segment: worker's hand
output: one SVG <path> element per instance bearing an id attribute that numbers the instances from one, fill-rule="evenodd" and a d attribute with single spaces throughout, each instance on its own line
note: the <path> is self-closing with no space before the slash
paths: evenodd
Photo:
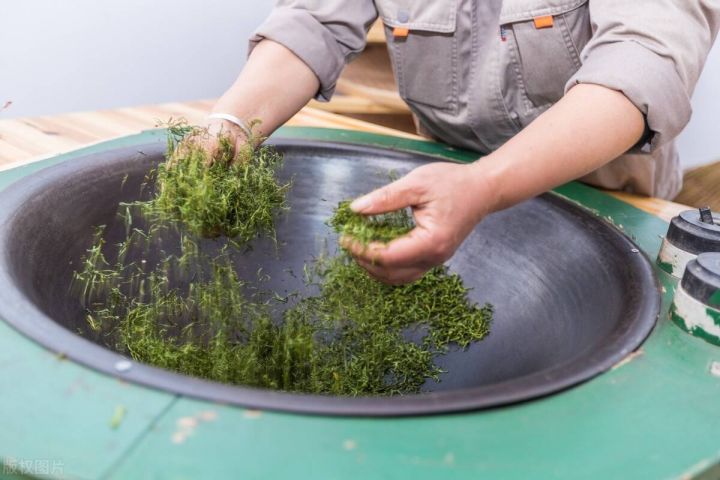
<path id="1" fill-rule="evenodd" d="M 238 127 L 232 123 L 224 120 L 213 119 L 209 119 L 206 128 L 197 130 L 194 134 L 184 139 L 178 146 L 178 157 L 182 158 L 186 154 L 186 150 L 195 146 L 199 146 L 207 152 L 207 164 L 209 166 L 216 162 L 221 161 L 227 164 L 238 159 L 237 152 L 248 151 L 247 138 L 244 132 Z M 220 155 L 220 143 L 223 136 L 231 141 L 233 145 L 232 150 L 225 155 Z M 171 158 L 169 162 L 170 166 L 175 165 L 175 159 Z M 250 147 L 249 152 L 251 153 L 253 147 Z"/>
<path id="2" fill-rule="evenodd" d="M 406 235 L 387 244 L 375 243 L 364 246 L 347 237 L 340 238 L 341 243 L 370 275 L 385 283 L 397 285 L 412 282 L 419 279 L 430 269 L 448 260 L 481 219 L 492 210 L 493 193 L 488 180 L 474 164 L 466 165 L 443 163 L 433 163 L 416 169 L 401 179 L 355 200 L 350 206 L 355 212 L 366 215 L 379 214 L 408 207 L 412 208 L 416 227 Z"/>
<path id="3" fill-rule="evenodd" d="M 182 139 L 177 146 L 176 150 L 168 160 L 168 166 L 172 168 L 181 158 L 185 158 L 191 150 L 199 146 L 207 152 L 207 167 L 219 161 L 229 164 L 233 161 L 237 159 L 237 153 L 247 149 L 247 138 L 243 131 L 232 123 L 220 120 L 210 119 L 206 127 L 197 129 L 193 132 Z M 220 155 L 220 143 L 223 136 L 229 139 L 233 144 L 233 148 L 224 155 Z M 252 146 L 249 151 L 252 152 Z"/>
<path id="4" fill-rule="evenodd" d="M 232 153 L 233 159 L 236 153 L 241 151 L 247 144 L 248 140 L 244 132 L 236 125 L 225 120 L 217 119 L 208 119 L 207 133 L 202 133 L 197 140 L 202 144 L 208 153 L 208 163 L 209 165 L 219 160 L 220 138 L 224 136 L 230 139 L 234 146 Z"/>

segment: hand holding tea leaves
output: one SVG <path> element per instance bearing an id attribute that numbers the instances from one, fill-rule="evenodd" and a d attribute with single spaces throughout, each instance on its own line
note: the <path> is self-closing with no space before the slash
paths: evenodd
<path id="1" fill-rule="evenodd" d="M 248 125 L 252 132 L 251 138 L 247 136 L 240 128 L 227 122 L 215 120 L 210 120 L 207 127 L 189 127 L 185 121 L 171 121 L 158 125 L 167 128 L 169 133 L 168 154 L 168 167 L 175 167 L 181 159 L 185 159 L 194 154 L 202 154 L 204 159 L 203 163 L 208 167 L 215 164 L 229 165 L 246 163 L 252 159 L 256 147 L 266 140 L 256 130 L 261 121 L 255 120 Z"/>
<path id="2" fill-rule="evenodd" d="M 224 120 L 214 119 L 209 119 L 205 134 L 197 138 L 208 154 L 208 162 L 211 164 L 218 160 L 218 154 L 222 150 L 220 142 L 227 141 L 231 147 L 230 151 L 234 153 L 246 151 L 248 147 L 253 148 L 255 144 L 238 126 Z"/>
<path id="3" fill-rule="evenodd" d="M 474 165 L 462 165 L 443 163 L 433 163 L 416 169 L 404 177 L 386 186 L 355 200 L 351 205 L 352 210 L 363 215 L 375 215 L 411 207 L 416 226 L 406 234 L 387 243 L 376 241 L 365 244 L 354 235 L 346 235 L 341 238 L 341 244 L 349 250 L 358 263 L 377 279 L 385 283 L 397 285 L 412 282 L 421 278 L 427 271 L 449 259 L 478 222 L 490 211 L 491 203 L 488 198 L 491 191 L 486 184 L 485 178 L 477 172 Z"/>
<path id="4" fill-rule="evenodd" d="M 207 153 L 209 166 L 217 162 L 228 163 L 222 153 L 230 152 L 229 164 L 246 163 L 252 160 L 256 148 L 266 140 L 260 129 L 261 119 L 252 119 L 247 126 L 250 136 L 238 126 L 226 120 L 210 119 L 207 128 L 197 140 Z"/>
<path id="5" fill-rule="evenodd" d="M 291 183 L 278 181 L 276 171 L 282 165 L 282 156 L 270 147 L 262 146 L 256 148 L 246 144 L 237 149 L 229 136 L 218 135 L 218 148 L 211 160 L 203 140 L 211 135 L 205 128 L 188 126 L 185 121 L 175 121 L 171 120 L 165 125 L 168 131 L 167 162 L 159 166 L 156 172 L 156 197 L 151 201 L 141 203 L 145 215 L 152 218 L 170 218 L 182 222 L 190 232 L 206 237 L 225 235 L 244 242 L 251 241 L 260 231 L 274 236 L 274 214 L 287 208 L 285 197 Z"/>

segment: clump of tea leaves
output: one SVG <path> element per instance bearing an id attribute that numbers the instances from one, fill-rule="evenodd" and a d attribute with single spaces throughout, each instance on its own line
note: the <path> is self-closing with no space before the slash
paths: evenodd
<path id="1" fill-rule="evenodd" d="M 412 219 L 406 210 L 402 210 L 376 215 L 367 216 L 356 213 L 350 208 L 350 200 L 340 202 L 333 216 L 327 223 L 338 233 L 344 236 L 350 237 L 361 244 L 366 245 L 372 242 L 388 243 L 392 240 L 408 233 L 414 226 Z"/>
<path id="2" fill-rule="evenodd" d="M 284 207 L 288 186 L 276 182 L 275 171 L 280 162 L 276 152 L 257 150 L 244 160 L 249 165 L 260 165 L 259 178 L 248 180 L 255 170 L 220 167 L 209 176 L 205 151 L 182 146 L 185 136 L 179 134 L 157 179 L 163 180 L 153 200 L 124 207 L 127 237 L 116 245 L 106 244 L 104 228 L 100 228 L 73 285 L 86 309 L 89 332 L 97 340 L 141 362 L 216 381 L 299 392 L 344 395 L 392 395 L 418 392 L 427 379 L 439 379 L 441 371 L 434 361 L 455 343 L 460 349 L 487 336 L 492 315 L 492 306 L 472 303 L 460 277 L 439 266 L 411 285 L 389 286 L 375 281 L 344 252 L 332 257 L 323 254 L 306 268 L 306 284 L 316 294 L 294 299 L 266 290 L 262 272 L 252 283 L 239 277 L 235 267 L 238 241 L 208 246 L 202 235 L 227 235 L 246 242 L 259 235 L 275 236 L 272 220 Z M 376 218 L 360 217 L 350 211 L 348 202 L 342 202 L 328 223 L 337 231 L 364 241 L 389 241 L 413 228 L 410 216 L 404 210 Z M 231 209 L 202 206 L 193 207 L 191 186 L 223 191 L 260 193 L 251 199 L 243 193 L 234 197 L 238 209 L 258 207 L 258 198 L 265 198 L 260 217 L 271 219 L 270 223 L 257 222 L 245 213 L 226 215 Z M 170 196 L 166 183 L 180 189 Z M 162 198 L 164 207 L 147 207 Z M 172 171 L 184 164 L 187 168 L 180 174 Z M 130 215 L 129 208 L 140 210 L 141 215 Z M 232 183 L 256 182 L 251 186 Z M 212 210 L 214 220 L 206 216 Z"/>
<path id="3" fill-rule="evenodd" d="M 247 242 L 260 234 L 274 235 L 274 217 L 278 211 L 286 209 L 286 194 L 291 184 L 279 182 L 275 173 L 282 164 L 282 156 L 270 146 L 253 147 L 258 138 L 252 138 L 236 152 L 234 139 L 227 135 L 218 135 L 218 149 L 210 160 L 202 139 L 210 134 L 205 130 L 182 123 L 169 124 L 167 161 L 159 166 L 156 173 L 157 196 L 144 205 L 145 214 L 156 218 L 160 221 L 171 219 L 181 221 L 188 231 L 206 237 L 216 237 L 221 235 Z"/>

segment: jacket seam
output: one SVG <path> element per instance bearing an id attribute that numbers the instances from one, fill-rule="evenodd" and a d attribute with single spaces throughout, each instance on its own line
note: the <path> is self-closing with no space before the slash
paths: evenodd
<path id="1" fill-rule="evenodd" d="M 509 45 L 509 54 L 515 76 L 518 83 L 518 87 L 526 112 L 531 112 L 536 109 L 535 105 L 529 99 L 526 88 L 525 81 L 520 68 L 521 64 L 517 45 L 517 41 L 514 29 L 512 29 L 512 37 L 511 45 Z"/>
<path id="2" fill-rule="evenodd" d="M 455 31 L 457 27 L 457 4 L 456 0 L 452 0 L 448 2 L 450 6 L 447 19 L 445 22 L 435 22 L 431 21 L 417 22 L 405 21 L 407 22 L 401 22 L 396 18 L 381 13 L 380 17 L 384 23 L 392 27 L 397 27 L 401 26 L 409 28 L 410 30 L 417 29 L 421 30 L 426 29 L 435 29 L 439 33 L 450 33 Z M 395 6 L 398 3 L 391 0 L 384 0 L 382 1 L 377 1 L 376 6 L 384 3 Z"/>
<path id="3" fill-rule="evenodd" d="M 567 50 L 574 65 L 578 68 L 582 67 L 582 62 L 580 60 L 580 55 L 572 35 L 571 29 L 567 21 L 566 15 L 565 14 L 560 17 L 562 23 L 564 27 L 561 30 L 562 34 Z"/>

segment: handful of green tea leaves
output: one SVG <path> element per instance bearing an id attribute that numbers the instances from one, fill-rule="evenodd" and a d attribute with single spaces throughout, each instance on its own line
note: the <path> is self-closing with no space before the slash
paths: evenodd
<path id="1" fill-rule="evenodd" d="M 282 164 L 282 156 L 270 147 L 264 146 L 254 149 L 256 139 L 252 139 L 237 152 L 231 138 L 222 134 L 218 138 L 218 149 L 212 163 L 202 142 L 197 140 L 208 132 L 181 124 L 170 125 L 167 156 L 169 161 L 159 166 L 156 175 L 157 196 L 142 206 L 146 215 L 162 220 L 173 219 L 181 222 L 189 232 L 206 237 L 226 236 L 246 243 L 260 234 L 274 235 L 274 217 L 279 211 L 287 209 L 285 198 L 291 183 L 280 183 L 275 174 Z"/>
<path id="2" fill-rule="evenodd" d="M 408 233 L 414 226 L 413 220 L 405 209 L 378 215 L 367 216 L 356 213 L 350 209 L 350 200 L 340 202 L 333 216 L 328 223 L 338 233 L 344 236 L 350 237 L 364 245 L 374 242 L 388 243 L 392 240 Z"/>

